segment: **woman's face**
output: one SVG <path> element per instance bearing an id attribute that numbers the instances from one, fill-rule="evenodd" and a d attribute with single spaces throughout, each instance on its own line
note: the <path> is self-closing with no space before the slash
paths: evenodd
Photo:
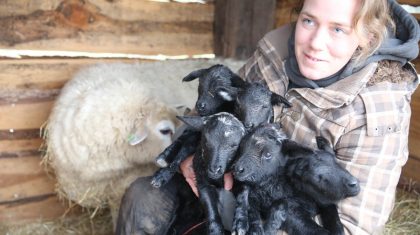
<path id="1" fill-rule="evenodd" d="M 305 0 L 302 10 L 299 15 L 296 26 L 295 37 L 295 53 L 300 71 L 307 79 L 316 80 L 324 78 L 334 74 L 344 67 L 351 58 L 360 43 L 354 31 L 352 25 L 353 16 L 358 9 L 360 4 L 358 0 Z"/>

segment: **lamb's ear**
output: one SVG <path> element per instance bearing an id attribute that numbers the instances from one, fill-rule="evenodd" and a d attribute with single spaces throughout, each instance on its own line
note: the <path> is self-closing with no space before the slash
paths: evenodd
<path id="1" fill-rule="evenodd" d="M 281 152 L 286 156 L 293 158 L 297 156 L 312 154 L 314 153 L 314 149 L 302 144 L 300 144 L 294 141 L 289 139 L 286 139 L 282 141 L 282 147 Z"/>
<path id="2" fill-rule="evenodd" d="M 203 76 L 206 72 L 207 69 L 201 69 L 193 71 L 183 78 L 182 81 L 188 81 L 186 82 L 191 81 L 199 77 Z"/>
<path id="3" fill-rule="evenodd" d="M 221 98 L 226 101 L 231 101 L 235 100 L 238 94 L 239 90 L 238 88 L 232 87 L 224 87 L 220 86 L 215 89 L 216 95 L 217 95 Z"/>
<path id="4" fill-rule="evenodd" d="M 333 154 L 335 154 L 334 151 L 327 140 L 324 137 L 320 136 L 316 136 L 316 142 L 319 149 L 322 150 L 329 152 Z"/>
<path id="5" fill-rule="evenodd" d="M 176 116 L 176 117 L 189 126 L 196 130 L 201 130 L 203 128 L 204 124 L 204 118 L 199 116 Z"/>
<path id="6" fill-rule="evenodd" d="M 287 107 L 291 107 L 292 105 L 287 99 L 282 96 L 275 93 L 272 93 L 271 96 L 271 104 L 274 105 L 279 105 L 283 103 Z"/>
<path id="7" fill-rule="evenodd" d="M 231 79 L 232 85 L 235 87 L 244 88 L 249 84 L 244 80 L 239 76 L 240 75 L 235 74 L 234 73 Z"/>

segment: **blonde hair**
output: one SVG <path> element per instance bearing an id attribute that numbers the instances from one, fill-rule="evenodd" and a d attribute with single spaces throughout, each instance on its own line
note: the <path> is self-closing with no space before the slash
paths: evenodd
<path id="1" fill-rule="evenodd" d="M 353 60 L 357 63 L 365 60 L 378 49 L 388 34 L 388 30 L 394 31 L 395 27 L 395 24 L 391 17 L 387 0 L 360 0 L 360 8 L 356 13 L 353 20 L 353 27 L 361 43 L 353 56 Z M 304 4 L 305 0 L 301 0 L 297 2 L 296 7 L 293 12 L 293 14 L 299 14 Z"/>

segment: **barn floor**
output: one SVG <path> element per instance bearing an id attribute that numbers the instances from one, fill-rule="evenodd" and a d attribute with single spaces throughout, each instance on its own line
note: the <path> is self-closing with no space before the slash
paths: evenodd
<path id="1" fill-rule="evenodd" d="M 61 218 L 53 221 L 46 221 L 11 227 L 6 227 L 0 223 L 0 234 L 11 235 L 54 235 L 58 234 L 91 235 L 109 235 L 113 234 L 112 221 L 109 211 L 105 210 L 97 212 L 94 218 L 90 218 L 90 212 L 87 211 L 76 217 Z M 420 194 L 418 191 L 410 189 L 409 190 L 399 189 L 397 193 L 397 198 L 394 209 L 392 213 L 391 218 L 388 222 L 383 235 L 395 235 L 418 234 L 420 233 Z"/>

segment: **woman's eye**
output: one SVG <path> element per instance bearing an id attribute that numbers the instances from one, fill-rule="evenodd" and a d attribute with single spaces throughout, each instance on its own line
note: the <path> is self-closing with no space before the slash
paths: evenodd
<path id="1" fill-rule="evenodd" d="M 337 33 L 342 33 L 346 32 L 342 29 L 337 27 L 335 29 L 334 27 L 334 32 Z"/>
<path id="2" fill-rule="evenodd" d="M 314 22 L 311 20 L 307 18 L 303 18 L 305 19 L 302 19 L 302 22 L 307 25 L 313 25 Z"/>

